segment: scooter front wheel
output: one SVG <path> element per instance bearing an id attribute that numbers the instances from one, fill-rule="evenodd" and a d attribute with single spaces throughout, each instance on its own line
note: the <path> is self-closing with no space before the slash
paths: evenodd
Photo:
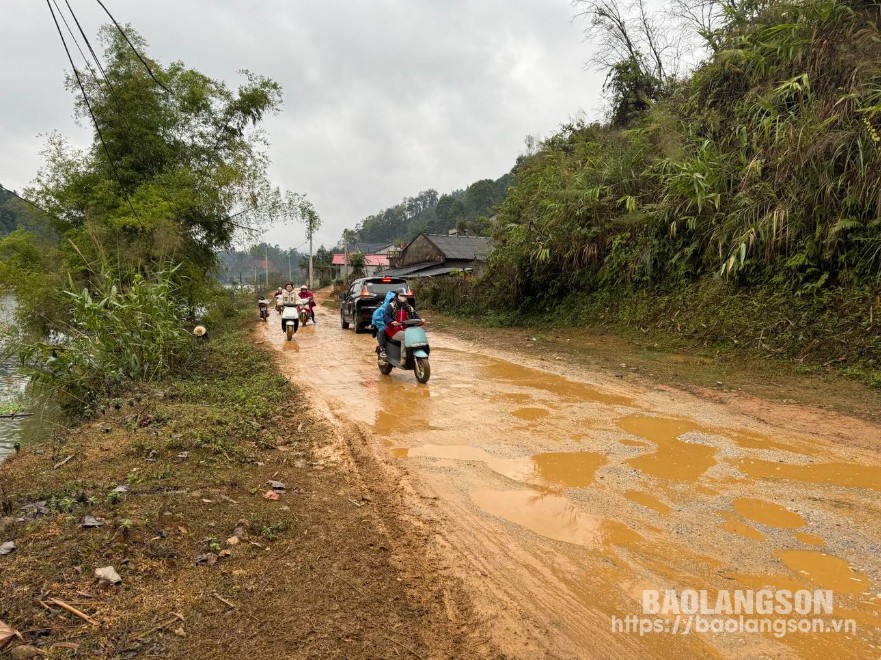
<path id="1" fill-rule="evenodd" d="M 288 341 L 292 340 L 294 332 L 293 325 L 287 325 L 286 328 L 286 337 Z"/>
<path id="2" fill-rule="evenodd" d="M 380 371 L 383 375 L 388 375 L 393 371 L 393 366 L 390 362 L 386 361 L 378 361 L 378 367 Z"/>
<path id="3" fill-rule="evenodd" d="M 415 358 L 414 367 L 414 371 L 417 381 L 421 383 L 425 383 L 429 380 L 431 372 L 429 362 L 427 358 Z"/>

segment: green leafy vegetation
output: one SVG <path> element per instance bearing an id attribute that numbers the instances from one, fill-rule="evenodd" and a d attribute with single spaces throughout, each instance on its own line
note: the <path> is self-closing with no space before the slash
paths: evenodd
<path id="1" fill-rule="evenodd" d="M 188 334 L 198 308 L 207 309 L 216 298 L 217 251 L 228 248 L 236 236 L 247 235 L 279 217 L 300 217 L 313 230 L 321 221 L 306 198 L 271 186 L 267 178 L 266 138 L 259 128 L 263 119 L 279 110 L 283 93 L 277 82 L 245 71 L 243 83 L 235 90 L 177 62 L 164 66 L 141 55 L 147 44 L 134 30 L 106 27 L 100 32 L 105 61 L 99 72 L 91 68 L 67 79 L 67 86 L 75 96 L 77 117 L 95 128 L 89 149 L 74 150 L 59 134 L 50 135 L 44 152 L 45 164 L 23 196 L 46 212 L 35 228 L 14 215 L 16 229 L 0 241 L 0 286 L 13 290 L 17 297 L 15 333 L 6 343 L 25 365 L 34 390 L 53 398 L 72 412 L 90 411 L 95 400 L 112 395 L 132 383 L 162 381 L 182 366 L 193 341 Z M 0 198 L 0 220 L 12 201 Z"/>
<path id="2" fill-rule="evenodd" d="M 480 306 L 496 319 L 518 320 L 535 312 L 578 323 L 616 316 L 630 322 L 689 312 L 698 328 L 727 327 L 727 338 L 755 333 L 754 349 L 762 343 L 794 355 L 816 352 L 824 358 L 858 363 L 876 374 L 881 362 L 881 151 L 881 7 L 878 3 L 808 0 L 735 7 L 706 41 L 712 55 L 685 80 L 669 78 L 635 103 L 632 84 L 615 77 L 655 75 L 642 67 L 612 70 L 612 121 L 606 124 L 569 124 L 543 143 L 538 153 L 522 159 L 494 224 L 495 249 L 478 288 L 482 302 L 446 296 L 455 309 L 476 311 Z M 731 318 L 739 319 L 744 329 L 738 332 Z M 841 346 L 845 336 L 857 342 Z"/>
<path id="3" fill-rule="evenodd" d="M 68 299 L 69 321 L 53 328 L 64 338 L 50 343 L 19 338 L 14 348 L 21 359 L 33 391 L 59 402 L 63 407 L 88 411 L 97 399 L 121 390 L 122 386 L 135 382 L 156 382 L 166 377 L 185 360 L 193 341 L 182 328 L 182 309 L 175 295 L 173 271 L 158 273 L 152 281 L 136 274 L 128 287 L 120 288 L 112 274 L 105 271 L 91 289 L 74 290 L 73 281 L 64 292 Z"/>

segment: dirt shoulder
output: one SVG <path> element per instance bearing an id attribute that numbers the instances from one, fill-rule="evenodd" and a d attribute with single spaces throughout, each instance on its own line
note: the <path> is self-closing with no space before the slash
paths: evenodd
<path id="1" fill-rule="evenodd" d="M 612 375 L 628 382 L 657 384 L 687 391 L 700 397 L 729 404 L 760 416 L 769 415 L 768 422 L 776 418 L 771 409 L 775 406 L 802 405 L 827 413 L 838 413 L 877 423 L 881 421 L 881 391 L 826 370 L 811 368 L 781 359 L 746 359 L 742 356 L 720 355 L 657 333 L 615 333 L 587 328 L 488 328 L 474 322 L 430 311 L 431 328 L 520 356 Z"/>
<path id="2" fill-rule="evenodd" d="M 473 637 L 470 604 L 462 589 L 435 573 L 426 556 L 426 534 L 405 521 L 392 483 L 362 477 L 366 462 L 355 457 L 342 431 L 311 410 L 301 391 L 278 374 L 265 353 L 255 349 L 249 335 L 250 323 L 240 321 L 226 331 L 215 331 L 192 373 L 158 390 L 135 392 L 108 405 L 98 420 L 58 432 L 41 444 L 29 446 L 0 466 L 0 543 L 13 541 L 17 549 L 0 557 L 0 620 L 18 630 L 26 643 L 53 657 L 161 657 L 165 658 L 270 657 L 373 657 L 490 656 L 487 646 Z M 93 571 L 111 565 L 123 579 L 117 586 L 99 582 Z M 264 498 L 273 480 L 285 484 L 276 501 Z M 99 527 L 82 527 L 87 515 L 98 519 Z M 69 613 L 59 601 L 81 612 L 86 618 Z"/>

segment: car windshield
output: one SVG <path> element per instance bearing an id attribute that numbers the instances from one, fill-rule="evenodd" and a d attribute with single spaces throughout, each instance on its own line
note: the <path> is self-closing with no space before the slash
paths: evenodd
<path id="1" fill-rule="evenodd" d="M 403 286 L 406 286 L 406 281 L 402 280 L 395 281 L 388 282 L 376 281 L 368 281 L 365 285 L 370 293 L 375 294 L 384 294 L 390 291 L 394 291 Z"/>

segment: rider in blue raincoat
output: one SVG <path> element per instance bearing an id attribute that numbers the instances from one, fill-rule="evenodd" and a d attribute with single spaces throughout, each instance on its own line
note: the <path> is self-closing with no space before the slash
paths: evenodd
<path id="1" fill-rule="evenodd" d="M 394 291 L 389 291 L 386 295 L 383 304 L 373 312 L 371 323 L 375 330 L 380 350 L 380 356 L 384 358 L 385 354 L 386 338 L 384 317 L 386 309 L 396 295 Z"/>

